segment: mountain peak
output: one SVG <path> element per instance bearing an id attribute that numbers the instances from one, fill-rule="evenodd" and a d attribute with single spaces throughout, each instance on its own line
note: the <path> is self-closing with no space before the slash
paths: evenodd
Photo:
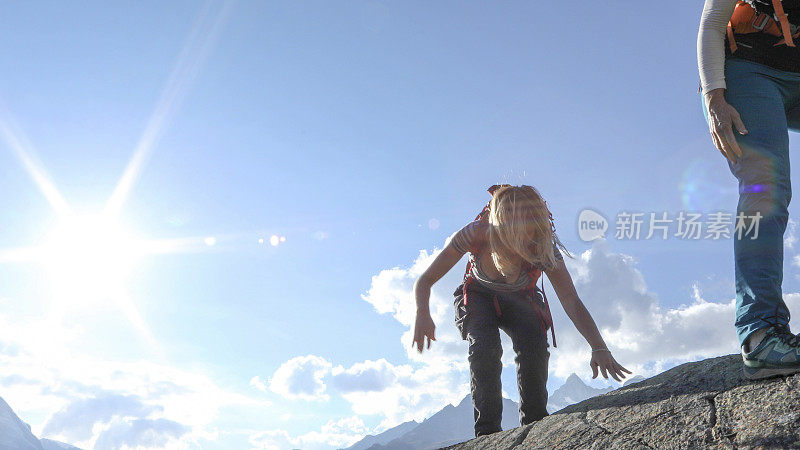
<path id="1" fill-rule="evenodd" d="M 573 373 L 565 380 L 565 385 L 569 384 L 570 385 L 578 384 L 584 386 L 586 386 L 586 382 L 585 384 L 581 378 L 577 375 L 577 374 Z"/>

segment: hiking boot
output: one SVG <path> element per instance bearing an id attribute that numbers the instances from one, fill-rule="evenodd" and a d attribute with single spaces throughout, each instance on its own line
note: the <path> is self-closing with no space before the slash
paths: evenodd
<path id="1" fill-rule="evenodd" d="M 800 336 L 793 335 L 785 324 L 772 324 L 766 331 L 765 335 L 759 344 L 748 353 L 742 346 L 742 353 L 744 365 L 743 369 L 745 377 L 752 380 L 800 372 Z"/>

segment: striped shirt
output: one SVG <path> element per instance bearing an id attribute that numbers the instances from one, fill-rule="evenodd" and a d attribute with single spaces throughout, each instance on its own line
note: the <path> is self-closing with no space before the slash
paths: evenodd
<path id="1" fill-rule="evenodd" d="M 472 268 L 472 276 L 482 285 L 490 289 L 502 292 L 510 292 L 522 290 L 528 286 L 531 280 L 527 272 L 521 271 L 518 278 L 513 283 L 491 280 L 486 274 L 482 267 L 480 258 L 476 256 L 476 262 Z M 478 219 L 468 224 L 452 235 L 449 239 L 450 244 L 461 254 L 467 253 L 476 235 L 476 230 L 479 224 Z M 553 245 L 553 250 L 556 260 L 563 260 L 563 256 L 554 242 Z"/>

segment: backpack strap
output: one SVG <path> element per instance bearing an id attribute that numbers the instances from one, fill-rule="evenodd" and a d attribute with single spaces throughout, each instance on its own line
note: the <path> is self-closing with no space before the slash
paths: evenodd
<path id="1" fill-rule="evenodd" d="M 790 47 L 795 47 L 792 36 L 790 26 L 789 27 L 788 15 L 784 11 L 783 6 L 781 0 L 771 0 L 775 11 L 775 15 L 780 25 L 783 38 L 780 42 L 775 44 L 776 46 L 784 43 Z"/>
<path id="2" fill-rule="evenodd" d="M 551 313 L 544 288 L 544 278 L 541 277 L 542 271 L 528 263 L 526 263 L 525 270 L 527 272 L 530 282 L 526 289 L 533 305 L 536 309 L 542 326 L 543 334 L 546 334 L 548 327 L 551 331 L 553 342 L 553 346 L 557 347 L 553 321 Z M 537 282 L 541 278 L 541 289 L 544 306 L 543 311 L 534 300 L 536 296 Z"/>
<path id="3" fill-rule="evenodd" d="M 475 266 L 480 255 L 483 251 L 486 245 L 486 231 L 488 227 L 488 220 L 483 211 L 476 219 L 478 222 L 473 239 L 469 247 L 469 256 L 463 282 L 463 291 L 464 305 L 466 305 L 468 296 L 467 291 L 468 286 L 473 280 L 472 271 Z M 488 211 L 485 207 L 484 211 Z"/>
<path id="4" fill-rule="evenodd" d="M 727 35 L 730 49 L 731 53 L 735 53 L 738 49 L 738 45 L 736 43 L 732 24 L 729 20 L 729 22 L 727 26 Z M 702 93 L 702 85 L 700 89 Z"/>
<path id="5" fill-rule="evenodd" d="M 731 53 L 735 53 L 738 49 L 734 35 L 737 34 L 764 33 L 782 38 L 774 46 L 784 45 L 795 48 L 794 37 L 800 36 L 800 33 L 792 35 L 787 13 L 785 11 L 781 0 L 771 0 L 774 13 L 759 12 L 753 5 L 744 1 L 739 1 L 728 24 L 726 32 Z"/>

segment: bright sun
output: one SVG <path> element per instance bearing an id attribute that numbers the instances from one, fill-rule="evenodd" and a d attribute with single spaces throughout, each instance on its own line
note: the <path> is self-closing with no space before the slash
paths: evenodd
<path id="1" fill-rule="evenodd" d="M 89 304 L 99 301 L 108 300 L 122 290 L 129 276 L 144 255 L 141 241 L 124 226 L 102 215 L 72 215 L 61 218 L 47 235 L 39 248 L 41 261 L 48 273 L 56 298 L 74 304 Z"/>

